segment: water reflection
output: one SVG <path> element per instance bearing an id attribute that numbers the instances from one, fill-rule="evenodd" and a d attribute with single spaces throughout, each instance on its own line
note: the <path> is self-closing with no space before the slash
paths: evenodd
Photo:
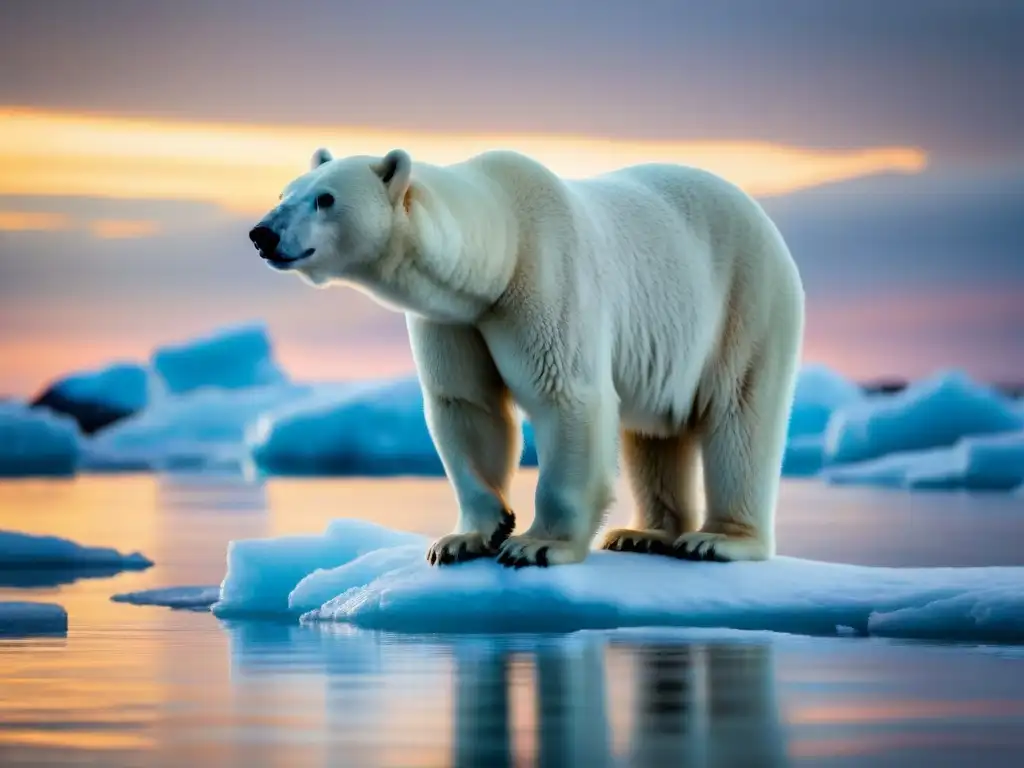
<path id="1" fill-rule="evenodd" d="M 103 566 L 92 565 L 85 567 L 71 566 L 67 567 L 10 569 L 0 567 L 0 588 L 23 589 L 50 589 L 75 583 L 80 580 L 109 578 L 129 569 L 116 565 Z"/>
<path id="2" fill-rule="evenodd" d="M 768 644 L 714 643 L 710 644 L 639 646 L 633 649 L 636 661 L 637 710 L 632 740 L 631 765 L 656 766 L 675 764 L 717 766 L 781 766 L 789 764 L 777 699 L 772 645 Z"/>
<path id="3" fill-rule="evenodd" d="M 313 705 L 309 684 L 314 676 L 323 674 L 322 713 L 328 741 L 343 747 L 353 764 L 448 764 L 460 767 L 521 765 L 601 767 L 615 765 L 786 766 L 789 762 L 775 684 L 773 649 L 769 643 L 622 640 L 616 633 L 581 633 L 562 637 L 528 638 L 491 637 L 412 639 L 334 626 L 299 627 L 247 622 L 229 625 L 232 675 L 236 687 L 274 678 L 277 693 L 304 679 L 306 704 Z M 622 730 L 622 742 L 616 745 L 615 730 Z"/>
<path id="4" fill-rule="evenodd" d="M 221 512 L 265 510 L 269 504 L 265 480 L 258 477 L 253 478 L 232 474 L 176 474 L 156 476 L 156 499 L 158 507 L 165 512 L 186 512 L 199 509 L 209 512 Z"/>
<path id="5" fill-rule="evenodd" d="M 1024 665 L 1018 650 L 939 648 L 860 640 L 817 639 L 688 630 L 639 630 L 540 638 L 405 638 L 335 626 L 306 627 L 254 622 L 222 626 L 211 615 L 111 603 L 113 593 L 180 584 L 216 584 L 224 575 L 225 547 L 231 539 L 320 532 L 331 519 L 347 515 L 436 536 L 450 527 L 452 496 L 443 480 L 222 481 L 209 478 L 118 476 L 59 481 L 0 482 L 0 528 L 66 536 L 83 543 L 143 552 L 157 561 L 151 569 L 67 584 L 59 574 L 31 576 L 51 582 L 26 591 L 0 586 L 0 599 L 57 601 L 69 610 L 68 639 L 0 641 L 0 765 L 152 765 L 328 766 L 561 765 L 821 765 L 1019 765 L 1024 742 Z M 1008 497 L 943 494 L 880 495 L 875 492 L 784 484 L 779 536 L 791 555 L 889 565 L 1021 564 L 1019 502 Z M 528 516 L 536 477 L 529 471 L 518 474 L 512 499 Z M 924 526 L 935 534 L 925 542 L 910 535 Z M 615 509 L 612 523 L 625 522 L 625 508 Z M 977 547 L 961 548 L 966 530 Z M 878 545 L 879 525 L 892 533 Z"/>
<path id="6" fill-rule="evenodd" d="M 509 676 L 512 654 L 498 649 L 488 650 L 479 653 L 465 652 L 456 655 L 455 702 L 453 717 L 454 743 L 453 765 L 458 766 L 470 766 L 487 765 L 499 768 L 512 765 L 512 735 L 511 730 Z"/>
<path id="7" fill-rule="evenodd" d="M 604 642 L 544 641 L 522 647 L 509 647 L 509 643 L 496 640 L 469 646 L 455 647 L 452 765 L 467 768 L 480 765 L 509 766 L 517 764 L 515 753 L 529 750 L 531 746 L 513 737 L 513 708 L 509 700 L 519 692 L 532 697 L 536 750 L 533 762 L 539 766 L 585 765 L 597 768 L 612 763 L 611 734 L 605 689 Z M 531 668 L 533 675 L 523 681 L 522 689 L 516 692 L 510 672 L 516 663 Z"/>

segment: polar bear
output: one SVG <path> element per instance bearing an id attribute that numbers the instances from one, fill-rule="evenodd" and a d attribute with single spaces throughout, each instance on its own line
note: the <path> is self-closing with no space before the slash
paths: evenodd
<path id="1" fill-rule="evenodd" d="M 249 233 L 263 260 L 276 270 L 294 272 L 316 286 L 339 282 L 361 289 L 386 306 L 404 312 L 430 432 L 457 498 L 459 513 L 455 531 L 433 543 L 426 556 L 435 565 L 491 556 L 511 567 L 568 564 L 583 561 L 611 503 L 620 454 L 637 509 L 628 528 L 609 531 L 601 544 L 604 549 L 723 561 L 767 559 L 775 553 L 774 519 L 785 437 L 803 338 L 804 294 L 799 272 L 779 231 L 757 203 L 733 184 L 700 169 L 664 164 L 637 165 L 583 180 L 564 180 L 540 163 L 513 151 L 490 151 L 444 167 L 414 161 L 400 148 L 382 157 L 356 156 L 335 159 L 323 149 L 314 152 L 311 169 L 287 185 L 278 204 Z M 520 409 L 533 423 L 539 460 L 534 523 L 517 536 L 507 494 L 521 451 Z"/>

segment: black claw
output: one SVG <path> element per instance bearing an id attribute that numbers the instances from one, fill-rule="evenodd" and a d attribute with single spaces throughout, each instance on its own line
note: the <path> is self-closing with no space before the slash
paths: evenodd
<path id="1" fill-rule="evenodd" d="M 667 555 L 671 554 L 671 548 L 662 541 L 652 540 L 649 547 L 649 552 L 653 554 L 662 555 Z"/>
<path id="2" fill-rule="evenodd" d="M 544 546 L 537 550 L 536 557 L 537 565 L 541 567 L 548 567 L 549 563 L 548 558 L 548 547 Z"/>
<path id="3" fill-rule="evenodd" d="M 676 555 L 681 559 L 690 560 L 694 560 L 698 559 L 695 552 L 691 551 L 684 545 L 675 550 Z"/>
<path id="4" fill-rule="evenodd" d="M 495 550 L 508 539 L 515 527 L 515 514 L 510 510 L 505 510 L 501 520 L 496 529 L 487 542 L 488 546 L 491 550 Z"/>
<path id="5" fill-rule="evenodd" d="M 713 546 L 710 550 L 710 555 L 707 559 L 716 562 L 727 562 L 727 558 L 720 556 L 716 549 Z"/>
<path id="6" fill-rule="evenodd" d="M 634 552 L 636 549 L 634 540 L 629 539 L 620 539 L 620 551 L 627 552 Z"/>
<path id="7" fill-rule="evenodd" d="M 458 552 L 455 559 L 459 561 L 468 559 L 467 555 L 468 549 L 467 543 L 464 540 L 460 545 Z"/>
<path id="8" fill-rule="evenodd" d="M 449 564 L 455 562 L 455 557 L 451 552 L 446 549 L 441 553 L 440 560 L 441 564 Z"/>

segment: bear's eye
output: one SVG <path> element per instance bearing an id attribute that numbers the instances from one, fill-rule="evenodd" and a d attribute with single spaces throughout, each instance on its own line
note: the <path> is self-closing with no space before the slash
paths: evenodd
<path id="1" fill-rule="evenodd" d="M 334 197 L 329 193 L 323 193 L 318 195 L 315 201 L 316 210 L 325 210 L 331 207 L 334 203 Z"/>

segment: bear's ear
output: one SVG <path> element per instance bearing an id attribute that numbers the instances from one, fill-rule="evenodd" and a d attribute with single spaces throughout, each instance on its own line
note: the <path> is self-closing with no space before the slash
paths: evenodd
<path id="1" fill-rule="evenodd" d="M 310 163 L 311 171 L 317 168 L 321 165 L 333 159 L 331 152 L 325 148 L 318 148 L 313 154 Z"/>
<path id="2" fill-rule="evenodd" d="M 408 153 L 400 149 L 396 149 L 391 151 L 378 163 L 372 167 L 386 187 L 391 202 L 394 206 L 405 197 L 410 185 L 412 169 L 412 160 Z"/>

